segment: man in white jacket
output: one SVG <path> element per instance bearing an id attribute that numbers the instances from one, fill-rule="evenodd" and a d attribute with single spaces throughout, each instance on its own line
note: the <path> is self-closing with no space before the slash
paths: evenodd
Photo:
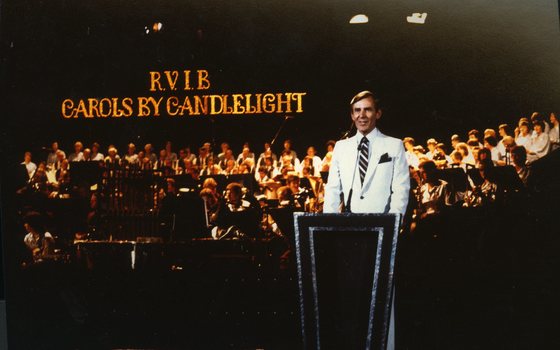
<path id="1" fill-rule="evenodd" d="M 345 205 L 345 210 L 357 213 L 399 213 L 404 215 L 408 202 L 410 183 L 408 166 L 406 160 L 404 148 L 401 140 L 383 134 L 376 128 L 377 120 L 382 116 L 382 110 L 378 108 L 373 94 L 367 90 L 356 95 L 351 102 L 351 117 L 355 124 L 357 131 L 355 136 L 337 142 L 334 149 L 328 180 L 325 191 L 324 213 L 331 213 L 341 212 L 341 205 Z M 368 146 L 366 167 L 358 157 L 362 157 L 362 148 L 365 142 Z M 362 181 L 360 174 L 364 169 L 365 173 Z"/>
<path id="2" fill-rule="evenodd" d="M 350 102 L 351 110 L 351 116 L 358 132 L 352 137 L 337 142 L 334 149 L 327 183 L 325 187 L 325 198 L 323 212 L 328 213 L 336 213 L 342 211 L 357 213 L 395 213 L 404 215 L 408 204 L 410 184 L 409 171 L 404 148 L 401 140 L 383 134 L 375 127 L 382 114 L 374 95 L 369 91 L 364 91 L 357 94 Z M 391 315 L 387 345 L 387 350 L 395 350 L 394 307 Z"/>

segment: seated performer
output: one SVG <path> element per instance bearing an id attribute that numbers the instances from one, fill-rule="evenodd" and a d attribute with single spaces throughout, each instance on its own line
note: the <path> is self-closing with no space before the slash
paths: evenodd
<path id="1" fill-rule="evenodd" d="M 444 169 L 448 167 L 452 162 L 451 157 L 448 156 L 445 151 L 445 145 L 442 143 L 438 143 L 436 146 L 432 159 L 436 164 L 439 169 Z"/>
<path id="2" fill-rule="evenodd" d="M 329 140 L 326 144 L 326 149 L 327 151 L 322 161 L 320 172 L 328 172 L 329 170 L 332 159 L 332 155 L 336 142 L 332 140 Z"/>
<path id="3" fill-rule="evenodd" d="M 203 199 L 205 203 L 205 207 L 207 218 L 207 225 L 212 226 L 216 224 L 217 217 L 217 213 L 221 197 L 217 189 L 218 185 L 214 178 L 207 178 L 204 182 L 202 188 L 199 195 Z"/>
<path id="4" fill-rule="evenodd" d="M 559 126 L 560 124 L 558 119 L 555 113 L 551 112 L 549 117 L 551 126 L 549 132 L 549 137 L 551 144 L 551 151 L 553 151 L 559 148 L 560 148 L 560 135 Z"/>
<path id="5" fill-rule="evenodd" d="M 527 185 L 527 181 L 530 174 L 530 171 L 526 164 L 527 158 L 527 153 L 525 147 L 521 146 L 516 146 L 511 149 L 511 157 L 512 163 L 519 177 L 525 186 Z"/>
<path id="6" fill-rule="evenodd" d="M 275 153 L 272 152 L 270 143 L 266 142 L 264 144 L 264 150 L 259 156 L 257 162 L 257 168 L 260 167 L 261 163 L 264 162 L 264 158 L 267 157 L 271 157 L 275 163 L 277 161 L 277 157 Z"/>
<path id="7" fill-rule="evenodd" d="M 438 143 L 434 138 L 431 138 L 427 140 L 427 144 L 428 152 L 425 154 L 428 159 L 429 160 L 433 160 L 433 158 L 436 152 L 436 148 Z"/>
<path id="8" fill-rule="evenodd" d="M 290 157 L 291 162 L 294 167 L 298 165 L 295 161 L 299 162 L 297 155 L 297 154 L 292 148 L 292 141 L 288 139 L 286 139 L 283 144 L 284 148 L 282 152 L 281 153 L 281 157 L 285 155 L 289 155 Z"/>
<path id="9" fill-rule="evenodd" d="M 67 159 L 64 159 L 61 164 L 60 168 L 56 171 L 55 175 L 57 184 L 58 192 L 62 194 L 68 193 L 70 189 L 69 163 Z"/>
<path id="10" fill-rule="evenodd" d="M 91 147 L 91 161 L 100 161 L 104 160 L 104 156 L 103 154 L 99 152 L 100 145 L 96 142 L 94 142 Z"/>
<path id="11" fill-rule="evenodd" d="M 313 169 L 313 171 L 312 175 L 315 176 L 320 176 L 320 172 L 322 164 L 322 162 L 321 158 L 316 155 L 316 151 L 314 146 L 309 146 L 307 150 L 307 156 L 304 158 L 308 158 L 311 159 L 311 165 Z M 300 166 L 301 169 L 305 166 Z"/>
<path id="12" fill-rule="evenodd" d="M 415 142 L 414 138 L 410 137 L 405 137 L 403 140 L 403 144 L 405 148 L 406 152 L 405 154 L 407 162 L 409 166 L 414 168 L 416 170 L 419 164 L 419 160 L 414 150 Z"/>
<path id="13" fill-rule="evenodd" d="M 504 160 L 503 158 L 506 152 L 505 146 L 503 142 L 505 137 L 510 136 L 510 129 L 508 125 L 509 124 L 500 124 L 498 128 L 499 138 L 498 144 L 497 147 L 499 152 L 501 156 L 500 160 Z"/>
<path id="14" fill-rule="evenodd" d="M 474 184 L 471 179 L 471 190 L 467 191 L 467 192 L 463 206 L 470 207 L 477 207 L 488 206 L 496 201 L 498 194 L 498 187 L 494 180 L 494 167 L 493 163 L 490 159 L 486 159 L 479 164 L 478 168 L 480 176 L 482 179 L 482 183 L 478 184 Z"/>
<path id="15" fill-rule="evenodd" d="M 108 155 L 104 160 L 106 164 L 116 165 L 120 163 L 120 157 L 117 150 L 114 146 L 110 146 L 108 150 Z"/>
<path id="16" fill-rule="evenodd" d="M 167 141 L 165 145 L 165 147 L 167 158 L 173 162 L 174 162 L 178 159 L 177 155 L 172 149 L 172 143 L 171 141 Z"/>
<path id="17" fill-rule="evenodd" d="M 254 162 L 254 153 L 251 152 L 249 147 L 244 147 L 242 151 L 243 152 L 239 154 L 237 158 L 237 162 L 240 166 L 245 160 L 249 159 L 252 159 Z"/>
<path id="18" fill-rule="evenodd" d="M 147 158 L 147 161 L 145 161 L 145 164 L 147 164 L 151 167 L 152 166 L 156 163 L 157 159 L 157 155 L 153 152 L 153 149 L 152 144 L 149 143 L 144 146 L 144 157 Z"/>
<path id="19" fill-rule="evenodd" d="M 74 152 L 69 155 L 68 158 L 69 162 L 83 161 L 83 152 L 82 154 L 83 145 L 80 141 L 76 141 L 74 145 Z"/>
<path id="20" fill-rule="evenodd" d="M 56 169 L 55 167 L 58 160 L 57 157 L 57 151 L 59 151 L 59 147 L 58 142 L 57 143 L 56 141 L 52 143 L 50 151 L 47 157 L 47 162 L 46 164 L 49 169 Z"/>
<path id="21" fill-rule="evenodd" d="M 418 208 L 416 215 L 420 218 L 424 218 L 430 215 L 438 214 L 446 207 L 452 206 L 456 201 L 452 188 L 447 182 L 439 179 L 437 175 L 437 167 L 434 161 L 427 160 L 420 162 L 418 171 L 421 183 L 417 191 Z"/>
<path id="22" fill-rule="evenodd" d="M 33 176 L 37 168 L 37 165 L 31 161 L 32 157 L 32 156 L 31 152 L 25 152 L 24 157 L 24 161 L 20 164 L 25 165 L 25 167 L 29 178 L 30 180 Z"/>
<path id="23" fill-rule="evenodd" d="M 215 220 L 217 227 L 212 230 L 212 235 L 215 239 L 230 238 L 240 238 L 245 236 L 256 237 L 258 232 L 262 215 L 260 206 L 254 197 L 245 195 L 241 184 L 233 182 L 226 187 L 224 198 L 220 201 L 218 209 L 216 213 Z"/>
<path id="24" fill-rule="evenodd" d="M 515 139 L 515 143 L 520 146 L 524 146 L 527 150 L 531 145 L 531 133 L 529 127 L 529 123 L 525 121 L 520 121 L 518 128 L 518 132 Z"/>
<path id="25" fill-rule="evenodd" d="M 90 162 L 88 161 L 92 161 L 91 156 L 91 149 L 87 148 L 85 148 L 82 153 L 83 155 L 83 161 Z"/>
<path id="26" fill-rule="evenodd" d="M 31 259 L 28 261 L 36 263 L 54 257 L 55 251 L 55 241 L 52 235 L 45 228 L 44 218 L 38 212 L 30 212 L 23 219 L 25 230 L 28 232 L 24 238 L 24 242 L 31 254 Z"/>
<path id="27" fill-rule="evenodd" d="M 136 155 L 135 149 L 136 151 L 136 147 L 133 143 L 129 143 L 127 152 L 124 158 L 128 165 L 137 165 L 139 162 L 139 157 L 137 153 Z"/>
<path id="28" fill-rule="evenodd" d="M 550 143 L 549 134 L 544 131 L 544 124 L 541 120 L 534 123 L 534 132 L 531 138 L 530 146 L 526 149 L 528 150 L 527 157 L 529 163 L 530 163 L 547 155 L 550 149 Z"/>
<path id="29" fill-rule="evenodd" d="M 229 148 L 225 150 L 222 159 L 220 159 L 219 164 L 223 171 L 224 170 L 228 167 L 228 163 L 231 159 L 235 164 L 236 162 L 233 152 L 233 150 L 229 149 Z"/>

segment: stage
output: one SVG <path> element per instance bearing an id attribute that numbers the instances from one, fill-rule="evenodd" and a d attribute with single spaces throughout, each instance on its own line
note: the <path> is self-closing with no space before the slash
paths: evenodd
<path id="1" fill-rule="evenodd" d="M 271 241 L 226 241 L 195 240 L 181 243 L 80 242 L 73 245 L 75 255 L 68 261 L 33 266 L 25 269 L 18 267 L 10 272 L 14 282 L 8 290 L 9 343 L 16 349 L 112 349 L 116 348 L 161 349 L 291 349 L 301 348 L 300 337 L 297 274 L 292 260 L 281 264 L 271 256 Z M 472 210 L 453 214 L 433 228 L 400 237 L 396 270 L 396 296 L 397 348 L 402 349 L 451 349 L 544 348 L 558 342 L 553 306 L 558 292 L 554 272 L 559 260 L 553 248 L 558 242 L 552 222 L 513 212 L 490 220 L 487 213 Z M 535 225 L 540 226 L 530 237 L 525 233 Z M 131 250 L 136 254 L 135 269 L 131 265 Z"/>

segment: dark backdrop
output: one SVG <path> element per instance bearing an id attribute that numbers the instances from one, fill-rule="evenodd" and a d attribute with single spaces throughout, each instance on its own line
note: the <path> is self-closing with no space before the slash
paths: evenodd
<path id="1" fill-rule="evenodd" d="M 512 122 L 535 111 L 546 113 L 559 110 L 560 76 L 560 46 L 557 1 L 549 1 L 439 1 L 348 2 L 337 1 L 188 1 L 63 1 L 7 0 L 2 6 L 2 64 L 4 148 L 18 160 L 26 149 L 37 151 L 58 139 L 68 152 L 74 140 L 99 141 L 104 151 L 111 142 L 122 151 L 129 141 L 160 143 L 170 138 L 179 146 L 194 145 L 215 138 L 217 142 L 227 140 L 237 147 L 246 139 L 259 149 L 261 142 L 272 139 L 284 116 L 216 116 L 213 129 L 211 119 L 206 117 L 112 120 L 64 120 L 60 114 L 60 103 L 64 98 L 150 96 L 148 74 L 150 70 L 203 68 L 209 70 L 212 83 L 211 93 L 305 91 L 304 113 L 288 121 L 279 139 L 294 138 L 297 151 L 303 152 L 307 145 L 314 144 L 322 150 L 325 140 L 339 138 L 349 125 L 347 104 L 354 92 L 371 88 L 382 97 L 385 113 L 381 126 L 384 131 L 397 137 L 412 136 L 421 142 L 433 136 L 446 142 L 452 133 L 463 133 L 472 128 L 496 127 L 501 122 Z M 413 12 L 428 12 L 426 25 L 408 24 L 405 18 Z M 356 13 L 366 13 L 371 21 L 365 25 L 350 25 L 347 20 Z M 144 28 L 155 22 L 163 23 L 162 32 L 146 34 Z"/>

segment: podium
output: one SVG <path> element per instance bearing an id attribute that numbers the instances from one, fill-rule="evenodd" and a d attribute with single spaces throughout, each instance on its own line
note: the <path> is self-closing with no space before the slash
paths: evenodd
<path id="1" fill-rule="evenodd" d="M 303 345 L 304 349 L 350 349 L 385 350 L 387 346 L 393 291 L 393 278 L 396 249 L 400 220 L 400 214 L 356 214 L 352 213 L 334 214 L 294 213 L 295 243 L 298 275 L 301 329 Z"/>

